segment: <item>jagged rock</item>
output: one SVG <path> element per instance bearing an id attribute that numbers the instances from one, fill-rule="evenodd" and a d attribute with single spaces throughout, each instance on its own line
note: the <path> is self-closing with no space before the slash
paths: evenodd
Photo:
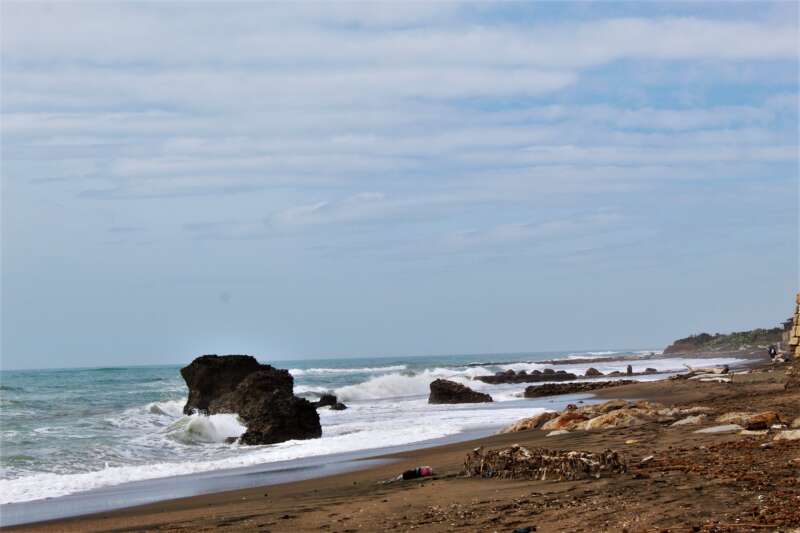
<path id="1" fill-rule="evenodd" d="M 452 381 L 441 379 L 437 379 L 430 384 L 430 393 L 428 401 L 429 404 L 445 404 L 468 403 L 484 403 L 493 401 L 490 395 L 474 391 L 468 387 Z"/>
<path id="2" fill-rule="evenodd" d="M 500 431 L 501 434 L 510 433 L 534 429 L 537 429 L 547 422 L 559 416 L 557 412 L 553 411 L 547 411 L 549 412 L 544 412 L 537 415 L 520 420 L 508 427 Z"/>
<path id="3" fill-rule="evenodd" d="M 567 381 L 577 379 L 577 375 L 561 370 L 558 371 L 548 368 L 542 371 L 534 370 L 529 373 L 525 372 L 516 372 L 512 370 L 508 370 L 504 372 L 499 372 L 491 376 L 477 376 L 474 379 L 491 384 L 517 383 L 524 383 L 550 381 Z"/>
<path id="4" fill-rule="evenodd" d="M 311 403 L 315 408 L 328 407 L 332 410 L 343 410 L 348 409 L 346 405 L 338 401 L 336 396 L 332 394 L 323 394 L 318 401 Z"/>
<path id="5" fill-rule="evenodd" d="M 242 444 L 269 444 L 296 439 L 318 438 L 322 434 L 319 418 L 313 405 L 305 399 L 295 397 L 293 393 L 293 379 L 288 371 L 261 364 L 252 357 L 244 355 L 219 356 L 214 355 L 203 355 L 192 362 L 180 370 L 190 392 L 183 412 L 189 414 L 195 411 L 207 414 L 236 413 L 248 429 L 240 438 Z"/>
<path id="6" fill-rule="evenodd" d="M 541 429 L 547 431 L 563 429 L 569 429 L 584 421 L 588 420 L 590 418 L 583 413 L 576 411 L 566 411 L 557 417 L 547 422 L 541 426 Z"/>
<path id="7" fill-rule="evenodd" d="M 571 451 L 539 449 L 530 449 L 517 445 L 507 448 L 486 451 L 481 447 L 470 452 L 465 459 L 464 470 L 467 476 L 487 478 L 541 480 L 572 480 L 597 478 L 627 472 L 627 464 L 617 452 L 610 450 L 599 452 Z"/>
<path id="8" fill-rule="evenodd" d="M 780 423 L 780 417 L 775 411 L 766 411 L 761 413 L 741 412 L 732 412 L 724 414 L 718 417 L 716 421 L 722 424 L 736 424 L 741 426 L 746 429 L 751 430 L 769 429 L 774 424 Z"/>
<path id="9" fill-rule="evenodd" d="M 603 373 L 596 369 L 592 367 L 591 367 L 587 369 L 585 373 L 585 377 L 592 377 L 603 376 Z"/>
<path id="10" fill-rule="evenodd" d="M 575 429 L 586 430 L 600 430 L 604 429 L 633 427 L 645 424 L 651 420 L 651 415 L 646 410 L 631 408 L 623 408 L 592 418 L 578 425 Z"/>
<path id="11" fill-rule="evenodd" d="M 524 397 L 531 398 L 564 394 L 587 392 L 600 389 L 614 387 L 634 383 L 634 380 L 620 380 L 616 381 L 590 382 L 566 383 L 550 383 L 542 385 L 525 387 Z"/>

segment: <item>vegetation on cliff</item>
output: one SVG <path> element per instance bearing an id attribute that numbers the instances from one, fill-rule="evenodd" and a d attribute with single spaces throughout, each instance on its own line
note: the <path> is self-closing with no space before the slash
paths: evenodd
<path id="1" fill-rule="evenodd" d="M 781 341 L 782 328 L 767 329 L 759 328 L 753 330 L 723 334 L 717 333 L 713 335 L 706 333 L 701 333 L 677 340 L 664 350 L 664 354 L 677 353 L 704 353 L 727 352 L 754 349 Z"/>

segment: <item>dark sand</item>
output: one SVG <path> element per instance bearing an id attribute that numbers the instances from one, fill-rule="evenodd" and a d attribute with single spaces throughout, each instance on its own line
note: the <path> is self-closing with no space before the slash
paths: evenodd
<path id="1" fill-rule="evenodd" d="M 634 428 L 575 433 L 550 437 L 538 430 L 502 435 L 394 455 L 400 462 L 318 479 L 172 500 L 121 510 L 12 528 L 8 531 L 281 531 L 367 532 L 388 531 L 510 531 L 527 525 L 540 532 L 581 531 L 670 531 L 800 531 L 800 473 L 800 441 L 776 442 L 769 449 L 759 446 L 773 437 L 692 433 L 698 426 L 671 427 L 653 423 Z M 609 448 L 622 452 L 632 466 L 629 473 L 610 478 L 569 482 L 475 479 L 460 476 L 465 453 L 479 445 L 490 447 L 514 444 L 535 447 L 597 451 Z M 597 397 L 647 399 L 670 405 L 702 405 L 715 408 L 718 412 L 775 410 L 788 422 L 800 415 L 800 393 L 783 391 L 784 370 L 767 368 L 735 378 L 733 384 L 703 383 L 673 380 L 635 384 L 598 391 Z M 434 479 L 379 484 L 405 469 L 430 464 L 438 473 Z M 637 465 L 647 455 L 656 457 L 645 466 Z M 632 438 L 639 443 L 626 444 Z"/>

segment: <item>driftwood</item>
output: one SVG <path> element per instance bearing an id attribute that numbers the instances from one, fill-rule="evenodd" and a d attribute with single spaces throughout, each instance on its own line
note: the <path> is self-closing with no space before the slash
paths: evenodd
<path id="1" fill-rule="evenodd" d="M 697 367 L 697 368 L 684 364 L 685 367 L 689 370 L 690 374 L 728 374 L 729 368 L 726 364 L 721 367 Z"/>

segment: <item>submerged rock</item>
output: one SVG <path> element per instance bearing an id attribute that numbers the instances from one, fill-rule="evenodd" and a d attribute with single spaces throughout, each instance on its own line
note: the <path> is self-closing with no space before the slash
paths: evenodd
<path id="1" fill-rule="evenodd" d="M 323 394 L 318 401 L 312 403 L 315 408 L 328 407 L 332 410 L 343 410 L 348 409 L 346 405 L 338 401 L 337 397 L 332 394 Z"/>
<path id="2" fill-rule="evenodd" d="M 452 381 L 442 379 L 438 379 L 430 383 L 430 393 L 428 403 L 433 404 L 479 403 L 485 403 L 493 401 L 490 395 L 474 391 L 468 387 Z"/>
<path id="3" fill-rule="evenodd" d="M 322 433 L 318 415 L 313 405 L 305 399 L 293 396 L 293 379 L 289 371 L 260 364 L 253 356 L 239 355 L 220 356 L 214 355 L 205 355 L 197 358 L 187 366 L 181 369 L 181 374 L 190 390 L 183 413 L 190 414 L 195 411 L 205 414 L 236 413 L 248 429 L 240 438 L 242 444 L 271 444 L 296 439 L 319 438 Z"/>

